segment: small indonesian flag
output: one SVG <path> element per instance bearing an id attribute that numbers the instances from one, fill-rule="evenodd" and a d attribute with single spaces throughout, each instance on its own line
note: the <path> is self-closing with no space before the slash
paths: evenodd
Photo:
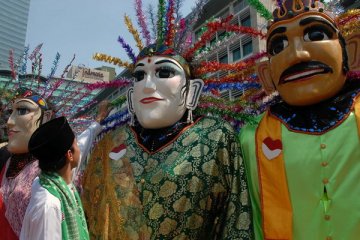
<path id="1" fill-rule="evenodd" d="M 268 160 L 271 160 L 277 157 L 281 154 L 282 150 L 282 144 L 281 140 L 274 140 L 269 137 L 268 137 L 263 141 L 262 145 L 262 149 L 263 153 Z"/>
<path id="2" fill-rule="evenodd" d="M 126 152 L 126 148 L 125 144 L 122 144 L 118 146 L 113 149 L 112 150 L 109 154 L 110 159 L 114 160 L 118 160 L 124 156 Z"/>

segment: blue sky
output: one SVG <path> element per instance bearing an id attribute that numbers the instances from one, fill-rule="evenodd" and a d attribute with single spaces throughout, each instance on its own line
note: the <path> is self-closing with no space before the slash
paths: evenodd
<path id="1" fill-rule="evenodd" d="M 134 25 L 136 22 L 134 4 L 135 0 L 35 0 L 31 0 L 27 31 L 26 44 L 29 44 L 31 50 L 36 47 L 39 43 L 44 43 L 42 48 L 43 58 L 43 71 L 44 75 L 48 74 L 52 66 L 52 62 L 57 52 L 61 54 L 59 67 L 56 76 L 61 75 L 63 69 L 70 61 L 73 55 L 76 54 L 75 65 L 82 64 L 88 67 L 96 67 L 108 64 L 92 60 L 93 53 L 98 52 L 104 53 L 127 60 L 127 56 L 117 41 L 118 36 L 121 35 L 131 44 L 132 36 L 128 34 L 126 26 L 123 20 L 125 12 L 132 18 Z M 185 0 L 181 11 L 184 16 L 190 12 L 195 1 L 189 0 Z M 146 7 L 151 3 L 156 4 L 158 0 L 143 0 L 143 6 Z M 118 74 L 123 70 L 118 67 L 115 67 Z M 132 44 L 134 50 L 137 50 L 134 44 Z"/>

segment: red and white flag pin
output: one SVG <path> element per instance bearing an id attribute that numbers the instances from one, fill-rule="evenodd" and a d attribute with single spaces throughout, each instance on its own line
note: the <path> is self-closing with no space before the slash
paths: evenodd
<path id="1" fill-rule="evenodd" d="M 114 160 L 118 160 L 124 156 L 126 152 L 126 148 L 125 144 L 121 144 L 117 147 L 113 148 L 109 154 L 110 159 Z"/>
<path id="2" fill-rule="evenodd" d="M 281 140 L 277 139 L 278 140 L 274 140 L 269 137 L 268 137 L 263 141 L 262 145 L 262 149 L 263 153 L 269 161 L 277 157 L 281 154 L 283 148 Z"/>

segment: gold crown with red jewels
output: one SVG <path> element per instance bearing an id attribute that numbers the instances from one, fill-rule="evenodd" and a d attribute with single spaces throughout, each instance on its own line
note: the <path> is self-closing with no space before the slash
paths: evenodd
<path id="1" fill-rule="evenodd" d="M 333 14 L 325 10 L 325 5 L 321 2 L 318 0 L 286 0 L 281 3 L 281 6 L 278 6 L 273 12 L 273 21 L 269 22 L 268 25 L 268 29 L 274 23 L 284 20 L 290 19 L 298 15 L 308 12 L 317 13 L 322 14 L 320 13 L 326 14 L 329 18 L 334 19 L 334 18 Z"/>

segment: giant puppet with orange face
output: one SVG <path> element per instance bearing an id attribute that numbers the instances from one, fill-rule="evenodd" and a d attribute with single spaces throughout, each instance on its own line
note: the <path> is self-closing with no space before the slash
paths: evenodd
<path id="1" fill-rule="evenodd" d="M 282 101 L 272 106 L 262 115 L 257 124 L 245 126 L 240 133 L 241 146 L 247 169 L 253 212 L 256 239 L 357 239 L 360 234 L 360 225 L 358 211 L 360 204 L 358 198 L 360 191 L 358 185 L 360 150 L 360 98 L 360 84 L 358 74 L 349 74 L 349 70 L 355 70 L 359 67 L 360 45 L 359 35 L 353 32 L 353 36 L 347 35 L 346 42 L 340 30 L 345 21 L 336 21 L 331 12 L 327 12 L 319 1 L 303 0 L 285 0 L 274 10 L 274 21 L 268 24 L 267 43 L 268 60 L 259 64 L 257 71 L 264 87 L 269 93 L 277 89 Z M 354 11 L 347 15 L 347 19 L 359 19 L 359 11 Z"/>

